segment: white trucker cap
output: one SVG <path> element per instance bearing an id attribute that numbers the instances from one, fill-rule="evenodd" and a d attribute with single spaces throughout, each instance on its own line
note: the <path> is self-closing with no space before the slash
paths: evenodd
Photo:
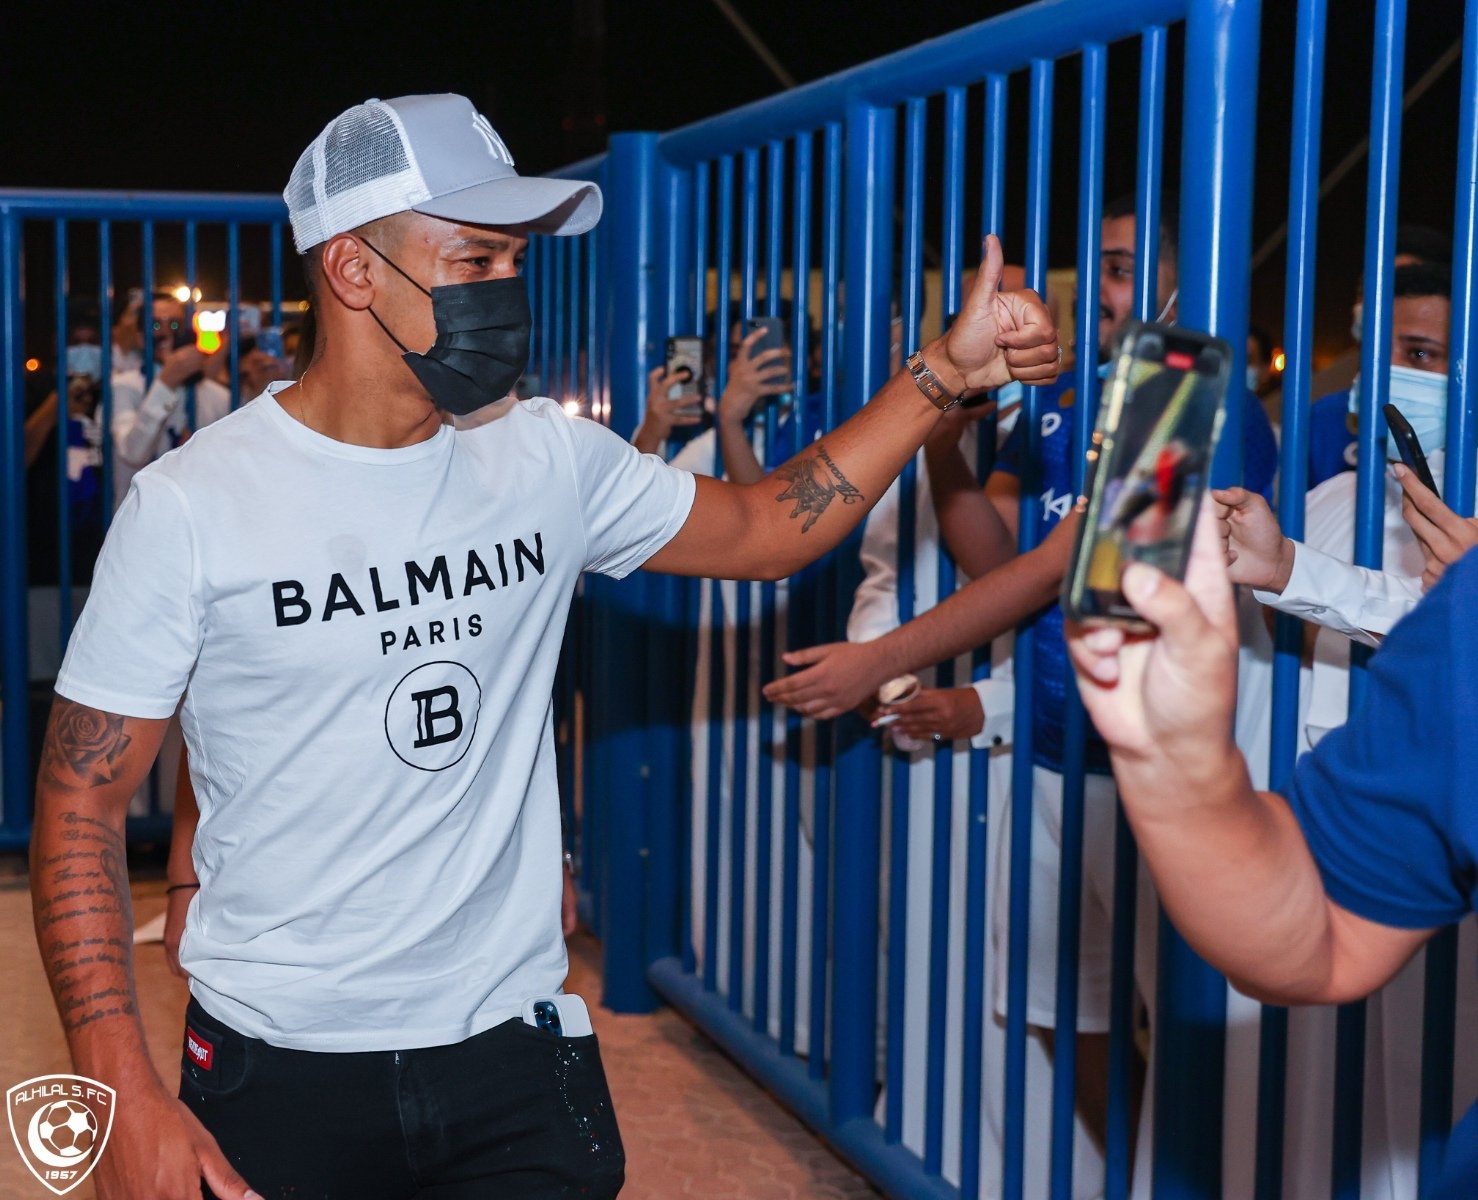
<path id="1" fill-rule="evenodd" d="M 406 209 L 466 224 L 525 226 L 537 234 L 576 235 L 593 228 L 602 213 L 602 195 L 592 182 L 519 176 L 507 147 L 485 117 L 463 95 L 439 94 L 366 101 L 335 118 L 300 156 L 284 192 L 296 247 L 300 254 L 338 234 Z"/>

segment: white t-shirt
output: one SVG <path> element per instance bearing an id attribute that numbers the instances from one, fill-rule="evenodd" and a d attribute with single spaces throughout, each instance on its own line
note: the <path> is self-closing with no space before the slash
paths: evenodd
<path id="1" fill-rule="evenodd" d="M 186 387 L 170 388 L 158 377 L 146 388 L 142 371 L 134 370 L 114 375 L 113 382 L 111 431 L 114 461 L 114 508 L 122 504 L 135 473 L 179 444 L 187 431 Z M 230 389 L 210 379 L 201 379 L 195 386 L 195 424 L 197 429 L 206 427 L 230 413 Z"/>
<path id="2" fill-rule="evenodd" d="M 322 1051 L 382 1050 L 455 1043 L 517 1014 L 524 999 L 558 992 L 567 971 L 560 921 L 560 824 L 550 719 L 552 682 L 573 587 L 584 569 L 621 577 L 640 566 L 679 531 L 693 503 L 694 480 L 545 398 L 512 405 L 501 419 L 468 431 L 445 425 L 420 444 L 389 450 L 346 445 L 308 430 L 272 398 L 283 382 L 139 473 L 110 530 L 56 686 L 70 700 L 122 715 L 161 719 L 180 709 L 201 816 L 193 852 L 202 887 L 190 913 L 180 955 L 196 999 L 222 1022 L 277 1046 Z"/>

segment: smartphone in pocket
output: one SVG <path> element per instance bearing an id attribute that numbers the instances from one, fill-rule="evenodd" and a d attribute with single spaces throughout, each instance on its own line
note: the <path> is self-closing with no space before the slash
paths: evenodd
<path id="1" fill-rule="evenodd" d="M 665 370 L 668 374 L 685 373 L 685 377 L 669 389 L 668 399 L 684 401 L 674 412 L 687 416 L 700 416 L 703 411 L 704 339 L 688 336 L 677 336 L 667 338 Z"/>
<path id="2" fill-rule="evenodd" d="M 1122 594 L 1120 582 L 1124 568 L 1133 561 L 1146 562 L 1178 579 L 1183 579 L 1201 502 L 1208 483 L 1212 460 L 1224 419 L 1231 360 L 1230 346 L 1219 338 L 1178 327 L 1134 322 L 1124 332 L 1104 392 L 1090 452 L 1091 479 L 1087 507 L 1063 586 L 1062 604 L 1067 617 L 1089 623 L 1114 623 L 1140 629 L 1150 628 Z"/>
<path id="3" fill-rule="evenodd" d="M 563 1037 L 575 1037 L 588 1036 L 594 1032 L 586 1002 L 577 995 L 565 993 L 556 996 L 538 997 L 524 1001 L 521 1017 L 526 1024 Z"/>
<path id="4" fill-rule="evenodd" d="M 1419 438 L 1397 406 L 1387 403 L 1382 410 L 1401 461 L 1416 474 L 1421 483 L 1435 494 L 1439 494 Z"/>

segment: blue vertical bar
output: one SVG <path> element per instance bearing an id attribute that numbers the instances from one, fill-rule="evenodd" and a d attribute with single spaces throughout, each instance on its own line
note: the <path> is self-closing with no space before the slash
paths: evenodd
<path id="1" fill-rule="evenodd" d="M 1022 1200 L 1024 1185 L 1026 1074 L 1026 1020 L 1034 766 L 1032 721 L 1035 649 L 1032 623 L 1019 627 L 1014 644 L 1016 691 L 1013 738 L 1010 869 L 1007 1029 L 1006 1042 L 1003 1195 L 1008 1200 Z M 1027 285 L 1045 294 L 1052 141 L 1053 62 L 1037 59 L 1031 65 L 1027 185 L 1026 271 Z M 1019 552 L 1028 552 L 1037 542 L 1040 501 L 1040 388 L 1028 388 L 1018 424 L 1023 430 L 1023 454 L 1020 484 Z"/>
<path id="2" fill-rule="evenodd" d="M 196 309 L 195 293 L 197 289 L 198 263 L 197 258 L 197 222 L 191 221 L 185 223 L 184 231 L 185 245 L 185 274 L 189 295 L 185 303 L 186 318 L 192 325 Z M 185 386 L 184 410 L 187 430 L 193 434 L 197 428 L 197 400 L 196 385 L 188 382 Z"/>
<path id="3" fill-rule="evenodd" d="M 1319 182 L 1327 0 L 1300 0 L 1294 42 L 1295 58 L 1284 331 L 1287 365 L 1283 378 L 1282 431 L 1278 519 L 1288 537 L 1302 539 L 1308 471 L 1309 410 L 1311 402 Z M 1259 1044 L 1256 1157 L 1254 1187 L 1259 1200 L 1278 1200 L 1282 1193 L 1285 1133 L 1288 1014 L 1285 1008 L 1265 1005 L 1262 1012 Z M 1299 679 L 1303 644 L 1303 623 L 1293 617 L 1280 613 L 1276 621 L 1269 780 L 1276 791 L 1287 787 L 1298 752 Z"/>
<path id="4" fill-rule="evenodd" d="M 1135 954 L 1137 909 L 1138 852 L 1122 808 L 1116 800 L 1115 857 L 1110 1010 L 1109 1093 L 1105 1163 L 1105 1200 L 1124 1200 L 1129 1193 L 1134 1075 Z M 1167 32 L 1163 26 L 1150 26 L 1142 35 L 1137 143 L 1135 283 L 1134 310 L 1138 320 L 1153 320 L 1159 309 L 1157 290 L 1161 217 L 1160 195 L 1163 160 L 1164 93 Z"/>
<path id="5" fill-rule="evenodd" d="M 1422 1195 L 1427 1195 L 1438 1176 L 1452 1121 L 1457 971 L 1457 940 L 1455 928 L 1441 931 L 1426 947 L 1419 1186 Z M 1449 393 L 1443 490 L 1446 502 L 1458 514 L 1472 515 L 1475 490 L 1475 444 L 1478 440 L 1478 402 L 1469 365 L 1478 353 L 1478 276 L 1469 268 L 1454 273 L 1450 331 Z M 1468 3 L 1465 10 L 1463 68 L 1460 95 L 1454 242 L 1454 262 L 1469 265 L 1478 253 L 1478 3 Z"/>
<path id="6" fill-rule="evenodd" d="M 270 319 L 269 323 L 273 326 L 280 326 L 282 322 L 282 267 L 283 253 L 282 224 L 274 223 L 269 226 L 269 264 L 270 278 L 269 285 Z"/>
<path id="7" fill-rule="evenodd" d="M 1050 1187 L 1053 1200 L 1069 1200 L 1073 1193 L 1077 1065 L 1076 1055 L 1079 1000 L 1079 949 L 1083 874 L 1086 717 L 1075 688 L 1064 697 L 1065 723 L 1055 1027 Z M 1099 380 L 1088 331 L 1097 329 L 1098 289 L 1086 282 L 1097 278 L 1101 248 L 1102 187 L 1104 170 L 1107 49 L 1100 43 L 1083 47 L 1079 148 L 1077 273 L 1079 281 L 1075 318 L 1080 343 L 1075 366 L 1076 419 L 1074 424 L 1072 486 L 1075 495 L 1085 491 L 1084 471 L 1096 421 Z"/>
<path id="8" fill-rule="evenodd" d="M 602 941 L 605 1003 L 615 1011 L 649 1011 L 658 1003 L 646 980 L 644 900 L 646 896 L 650 797 L 644 701 L 632 712 L 630 681 L 642 671 L 646 639 L 639 616 L 647 601 L 644 577 L 621 583 L 587 576 L 586 595 L 598 608 L 605 626 L 595 671 L 592 719 L 602 717 L 593 734 L 605 744 L 604 773 L 586 797 L 599 792 L 606 852 Z M 659 251 L 657 220 L 657 137 L 650 134 L 613 134 L 609 149 L 608 225 L 610 257 L 610 426 L 619 430 L 633 429 L 645 389 L 648 357 L 654 323 L 655 262 Z"/>
<path id="9" fill-rule="evenodd" d="M 234 411 L 241 404 L 239 371 L 240 357 L 240 227 L 238 222 L 230 222 L 227 227 L 228 249 L 228 312 L 230 408 Z"/>
<path id="10" fill-rule="evenodd" d="M 64 654 L 69 640 L 73 619 L 72 606 L 73 550 L 71 496 L 68 477 L 69 431 L 69 380 L 65 368 L 68 325 L 67 300 L 70 288 L 67 222 L 58 218 L 54 226 L 54 286 L 56 338 L 58 369 L 56 374 L 57 402 L 56 479 L 58 508 L 59 650 Z"/>
<path id="11" fill-rule="evenodd" d="M 907 967 L 907 916 L 909 884 L 909 838 L 911 799 L 911 755 L 896 748 L 890 756 L 890 833 L 887 960 L 886 1073 L 885 1139 L 892 1144 L 901 1140 L 905 1090 L 904 1067 Z M 911 98 L 904 109 L 902 292 L 899 298 L 902 317 L 902 339 L 910 352 L 918 344 L 923 302 L 923 231 L 927 101 Z M 912 621 L 915 608 L 915 544 L 918 455 L 903 468 L 898 480 L 896 586 L 899 625 Z"/>
<path id="12" fill-rule="evenodd" d="M 605 372 L 601 352 L 603 345 L 600 315 L 607 310 L 602 304 L 598 287 L 603 281 L 598 272 L 603 239 L 602 231 L 598 227 L 589 234 L 589 244 L 585 267 L 586 375 L 586 388 L 593 415 L 598 412 L 603 414 L 608 406 Z"/>
<path id="13" fill-rule="evenodd" d="M 153 317 L 153 296 L 156 289 L 155 250 L 155 228 L 152 221 L 143 221 L 141 228 L 141 249 L 143 264 L 141 326 L 143 334 L 142 366 L 146 392 L 152 384 L 156 368 Z M 107 497 L 104 504 L 111 504 L 111 497 Z"/>
<path id="14" fill-rule="evenodd" d="M 931 1175 L 941 1172 L 944 1125 L 944 1096 L 950 943 L 950 882 L 955 746 L 952 741 L 940 741 L 933 750 L 932 829 L 930 896 L 931 907 L 926 1069 L 924 1167 Z M 944 130 L 941 294 L 944 319 L 960 306 L 963 242 L 966 93 L 962 87 L 950 87 L 944 95 Z M 955 564 L 941 543 L 936 552 L 936 593 L 941 601 L 953 593 L 956 586 Z M 934 675 L 935 686 L 944 689 L 955 686 L 955 663 L 951 660 L 937 664 Z"/>
<path id="15" fill-rule="evenodd" d="M 810 969 L 810 1057 L 807 1070 L 813 1079 L 825 1078 L 834 1041 L 827 1041 L 830 982 L 832 847 L 832 793 L 836 775 L 830 736 L 818 730 L 814 782 L 814 820 L 812 918 L 812 949 Z M 839 122 L 827 122 L 823 135 L 822 204 L 822 357 L 823 427 L 835 428 L 838 406 L 838 294 L 841 281 L 841 252 L 843 225 L 843 128 Z M 819 578 L 813 638 L 817 644 L 830 640 L 834 632 L 830 598 L 824 585 L 830 570 L 829 563 Z"/>
<path id="16" fill-rule="evenodd" d="M 542 395 L 552 394 L 552 360 L 553 325 L 558 315 L 554 306 L 553 265 L 554 237 L 539 238 L 536 267 L 538 282 L 538 297 L 540 317 L 538 339 L 539 371 L 539 390 Z M 609 410 L 602 415 L 609 421 Z"/>
<path id="17" fill-rule="evenodd" d="M 987 888 L 989 751 L 972 751 L 967 836 L 963 1038 L 960 1195 L 970 1200 L 980 1195 L 980 1130 L 983 1080 L 983 1025 L 986 1017 L 986 904 Z M 1003 232 L 1006 125 L 1006 77 L 992 74 L 985 81 L 981 234 Z M 977 679 L 989 674 L 989 646 L 977 655 Z"/>
<path id="18" fill-rule="evenodd" d="M 835 829 L 834 924 L 835 935 L 830 1114 L 835 1123 L 866 1116 L 873 1111 L 876 1056 L 880 827 L 880 783 L 877 743 L 856 729 L 854 719 L 834 722 L 837 749 L 836 783 L 839 811 Z M 886 379 L 890 309 L 896 110 L 853 100 L 847 114 L 845 273 L 846 297 L 844 402 L 849 415 L 859 410 Z M 855 563 L 860 534 L 854 531 L 840 553 Z M 849 591 L 845 574 L 838 570 L 836 601 Z"/>
<path id="19" fill-rule="evenodd" d="M 569 279 L 569 347 L 564 385 L 566 396 L 580 400 L 579 370 L 581 315 L 580 291 L 582 250 L 586 241 L 584 237 L 567 238 L 570 270 Z M 674 323 L 664 320 L 664 328 L 671 330 L 676 329 Z M 643 409 L 645 400 L 643 393 Z"/>
<path id="20" fill-rule="evenodd" d="M 779 1043 L 782 1055 L 794 1054 L 798 971 L 800 791 L 801 787 L 802 725 L 799 713 L 786 709 L 782 833 L 782 905 Z M 813 186 L 813 137 L 804 132 L 794 139 L 792 198 L 792 348 L 796 374 L 795 407 L 792 423 L 792 453 L 799 451 L 810 417 L 807 362 L 810 317 L 809 280 Z M 787 594 L 785 649 L 798 649 L 805 644 L 800 588 L 806 576 L 792 577 Z"/>
<path id="21" fill-rule="evenodd" d="M 759 714 L 757 755 L 754 930 L 755 934 L 753 1028 L 768 1036 L 769 1020 L 774 764 L 775 709 L 761 694 L 758 699 Z M 768 316 L 779 316 L 785 211 L 785 143 L 776 139 L 767 145 L 766 168 L 766 231 L 765 308 Z M 761 584 L 759 650 L 762 678 L 772 678 L 778 671 L 775 618 L 776 585 L 768 581 Z M 776 403 L 772 400 L 764 408 L 766 467 L 776 461 L 778 424 Z"/>
<path id="22" fill-rule="evenodd" d="M 99 244 L 99 283 L 101 352 L 104 365 L 100 409 L 102 464 L 102 505 L 104 528 L 108 528 L 111 522 L 114 506 L 115 467 L 112 446 L 112 429 L 113 395 L 111 361 L 112 322 L 107 318 L 111 311 L 112 279 L 112 226 L 110 220 L 100 220 L 98 228 Z M 65 440 L 65 424 L 59 424 L 59 431 Z"/>
<path id="23" fill-rule="evenodd" d="M 732 155 L 723 155 L 718 162 L 717 293 L 715 311 L 715 328 L 713 332 L 717 360 L 716 373 L 716 390 L 721 395 L 727 383 L 730 338 L 732 333 L 732 280 L 734 245 L 734 160 Z M 722 459 L 716 445 L 715 452 L 718 472 L 722 471 Z"/>
<path id="24" fill-rule="evenodd" d="M 1183 201 L 1179 242 L 1180 312 L 1185 325 L 1214 332 L 1232 344 L 1235 380 L 1242 377 L 1247 325 L 1259 16 L 1258 0 L 1229 4 L 1221 0 L 1192 0 L 1187 18 L 1185 60 L 1195 68 L 1186 72 L 1181 174 Z M 1155 1060 L 1155 1194 L 1175 1200 L 1218 1194 L 1221 1180 L 1226 990 L 1225 979 L 1199 959 L 1162 919 Z M 1212 476 L 1225 483 L 1241 478 L 1242 405 L 1231 404 Z"/>
<path id="25" fill-rule="evenodd" d="M 689 678 L 687 667 L 688 638 L 682 624 L 687 582 L 668 575 L 645 575 L 644 581 L 653 599 L 647 610 L 648 643 L 646 668 L 649 714 L 646 755 L 650 766 L 649 791 L 646 963 L 674 955 L 687 943 L 685 897 L 688 889 L 679 882 L 688 876 L 687 842 L 682 836 L 690 806 L 686 706 L 671 703 L 675 682 Z M 687 292 L 691 278 L 691 178 L 688 172 L 658 162 L 657 219 L 661 270 L 645 366 L 660 358 L 664 337 L 675 334 L 685 320 Z M 570 239 L 572 316 L 577 318 L 579 239 Z M 568 395 L 577 393 L 573 367 L 578 355 L 577 329 L 572 327 L 570 341 L 571 374 L 567 383 Z"/>
<path id="26" fill-rule="evenodd" d="M 711 707 L 714 697 L 724 695 L 715 688 L 711 677 L 718 665 L 709 662 L 709 721 L 703 735 L 708 745 L 708 766 L 700 796 L 696 785 L 692 800 L 694 814 L 703 803 L 708 814 L 705 824 L 704 858 L 706 887 L 704 897 L 693 895 L 692 881 L 687 888 L 687 928 L 683 936 L 683 968 L 690 972 L 698 970 L 698 948 L 693 941 L 693 911 L 700 903 L 704 908 L 704 935 L 711 934 L 715 917 L 711 902 L 718 868 L 718 845 L 712 813 L 715 783 L 713 756 L 715 745 L 721 745 L 717 720 Z M 697 337 L 705 337 L 708 326 L 708 164 L 701 163 L 692 168 L 693 222 L 692 260 L 693 264 L 692 318 L 689 327 Z M 692 587 L 693 608 L 689 618 L 693 626 L 693 665 L 698 661 L 698 638 L 702 638 L 702 587 L 718 587 L 717 581 Z M 704 986 L 712 989 L 711 974 L 715 953 L 707 952 L 705 939 Z M 709 638 L 709 647 L 714 646 L 714 638 Z"/>
<path id="27" fill-rule="evenodd" d="M 1361 376 L 1356 495 L 1355 563 L 1378 568 L 1382 563 L 1386 473 L 1384 449 L 1386 428 L 1381 409 L 1389 398 L 1389 350 L 1391 344 L 1395 241 L 1400 164 L 1405 18 L 1405 0 L 1378 0 L 1375 13 L 1369 160 L 1367 182 L 1364 318 L 1360 363 Z M 1366 1014 L 1363 1001 L 1340 1006 L 1336 1029 L 1335 1099 L 1331 1191 L 1334 1200 L 1358 1197 L 1360 1189 L 1365 1062 Z M 1351 653 L 1349 703 L 1353 712 L 1365 697 L 1367 651 L 1357 646 Z"/>
<path id="28" fill-rule="evenodd" d="M 735 644 L 732 693 L 735 718 L 732 730 L 733 752 L 731 792 L 729 991 L 727 1000 L 732 1011 L 743 1011 L 746 976 L 744 970 L 744 936 L 748 920 L 747 835 L 751 761 L 750 744 L 751 680 L 749 666 L 751 627 L 751 584 L 746 581 L 735 582 L 735 609 L 732 620 Z M 745 149 L 742 161 L 740 227 L 741 316 L 746 320 L 754 315 L 759 252 L 759 155 L 757 149 Z"/>
<path id="29" fill-rule="evenodd" d="M 724 714 L 727 685 L 725 678 L 725 612 L 720 582 L 714 581 L 709 584 L 711 649 L 710 662 L 707 855 L 704 983 L 711 990 L 717 987 L 719 905 L 719 884 L 725 730 Z M 713 336 L 716 349 L 716 387 L 720 395 L 727 378 L 728 332 L 730 304 L 729 282 L 732 268 L 734 167 L 732 156 L 723 156 L 718 163 L 716 253 L 716 300 Z M 715 475 L 722 474 L 722 453 L 715 436 Z"/>
<path id="30" fill-rule="evenodd" d="M 7 838 L 19 839 L 29 836 L 32 770 L 28 730 L 29 702 L 29 653 L 27 606 L 26 519 L 24 423 L 25 414 L 23 253 L 22 220 L 15 213 L 0 208 L 0 375 L 3 379 L 3 420 L 0 425 L 0 496 L 0 652 L 0 700 L 4 700 L 0 736 L 3 741 L 3 817 L 0 826 Z"/>
<path id="31" fill-rule="evenodd" d="M 550 373 L 543 381 L 546 394 L 562 404 L 567 398 L 562 391 L 563 372 L 568 314 L 565 267 L 567 252 L 567 238 L 557 237 L 550 240 L 550 274 L 553 315 L 550 330 Z M 639 392 L 638 417 L 645 398 L 645 386 Z M 645 368 L 646 356 L 643 351 L 639 356 Z"/>

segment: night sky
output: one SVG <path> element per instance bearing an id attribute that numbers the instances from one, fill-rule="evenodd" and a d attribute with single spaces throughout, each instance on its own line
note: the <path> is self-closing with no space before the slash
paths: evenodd
<path id="1" fill-rule="evenodd" d="M 506 137 L 524 173 L 550 168 L 595 152 L 609 131 L 672 128 L 781 90 L 774 77 L 708 0 L 492 0 L 411 4 L 238 2 L 126 5 L 27 2 L 8 11 L 0 86 L 6 129 L 0 181 L 2 187 L 280 191 L 299 152 L 333 115 L 366 97 L 457 90 L 470 96 Z M 787 0 L 733 0 L 736 7 L 796 79 L 805 82 L 1016 6 L 996 0 Z M 1265 0 L 1254 246 L 1286 218 L 1294 4 L 1289 0 Z M 1406 116 L 1401 217 L 1451 231 L 1459 67 L 1454 67 Z M 1370 5 L 1331 3 L 1323 159 L 1327 171 L 1365 136 L 1370 100 Z M 1345 343 L 1363 243 L 1365 168 L 1363 162 L 1321 207 L 1319 344 L 1326 354 Z M 1052 260 L 1071 265 L 1076 207 L 1077 67 L 1069 59 L 1057 71 Z M 1107 195 L 1132 186 L 1138 45 L 1128 42 L 1111 52 L 1109 142 L 1126 148 L 1110 162 Z M 1407 38 L 1407 86 L 1460 36 L 1461 5 L 1435 1 L 1417 6 Z M 1254 319 L 1279 331 L 1283 304 L 1283 259 L 1276 255 L 1254 278 Z M 1179 38 L 1172 38 L 1170 138 L 1178 139 Z M 1019 182 L 1005 232 L 1008 244 L 1021 237 Z M 1011 164 L 1021 165 L 1025 121 L 1012 134 Z M 1178 140 L 1168 141 L 1167 168 L 1173 173 Z"/>

